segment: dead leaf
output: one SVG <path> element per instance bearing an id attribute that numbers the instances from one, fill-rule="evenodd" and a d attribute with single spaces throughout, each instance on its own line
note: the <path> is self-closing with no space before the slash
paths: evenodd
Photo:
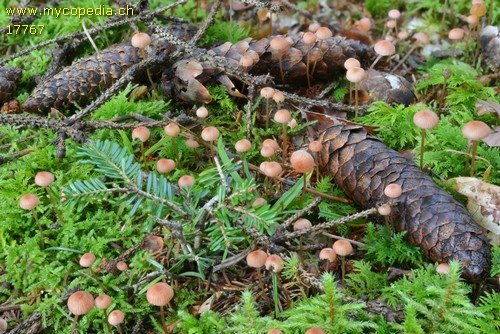
<path id="1" fill-rule="evenodd" d="M 483 140 L 488 146 L 493 147 L 500 147 L 500 126 L 496 126 L 493 132 L 485 138 Z"/>
<path id="2" fill-rule="evenodd" d="M 500 245 L 500 186 L 493 185 L 472 177 L 458 177 L 448 180 L 456 191 L 464 195 L 468 198 L 467 207 L 468 210 L 476 222 L 485 229 L 487 230 L 487 234 L 490 239 L 492 244 L 496 245 Z"/>
<path id="3" fill-rule="evenodd" d="M 198 62 L 194 60 L 181 60 L 174 65 L 176 68 L 175 75 L 183 81 L 187 82 L 188 81 L 195 78 L 201 74 L 202 74 L 203 70 L 203 66 Z"/>
<path id="4" fill-rule="evenodd" d="M 227 75 L 221 75 L 218 77 L 218 81 L 225 87 L 227 92 L 232 96 L 234 96 L 240 98 L 248 98 L 240 92 L 235 86 L 233 82 L 231 80 Z"/>
<path id="5" fill-rule="evenodd" d="M 199 103 L 207 104 L 211 102 L 212 98 L 207 88 L 196 79 L 189 79 L 188 82 L 188 86 L 186 91 L 181 91 L 180 96 L 183 100 Z"/>
<path id="6" fill-rule="evenodd" d="M 500 118 L 500 104 L 492 101 L 478 100 L 478 102 L 475 106 L 478 114 L 480 116 L 490 112 L 495 113 L 496 113 L 497 118 Z"/>
<path id="7" fill-rule="evenodd" d="M 144 237 L 144 238 L 141 243 L 141 248 L 148 251 L 155 253 L 161 253 L 161 250 L 162 252 L 164 246 L 164 242 L 162 238 L 151 234 Z"/>

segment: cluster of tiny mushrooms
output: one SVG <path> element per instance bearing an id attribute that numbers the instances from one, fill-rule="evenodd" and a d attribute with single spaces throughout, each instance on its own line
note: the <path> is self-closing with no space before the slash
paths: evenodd
<path id="1" fill-rule="evenodd" d="M 274 121 L 281 124 L 281 147 L 275 139 L 264 139 L 260 152 L 263 157 L 271 159 L 260 164 L 259 171 L 269 178 L 278 179 L 283 172 L 283 164 L 287 166 L 288 148 L 287 129 L 295 127 L 297 123 L 288 110 L 281 108 L 286 96 L 280 91 L 270 87 L 264 87 L 259 92 L 265 103 L 265 127 L 268 128 L 272 112 L 270 108 L 271 100 L 276 104 L 277 110 L 274 114 Z M 102 310 L 107 320 L 108 330 L 111 334 L 110 324 L 122 333 L 120 325 L 124 320 L 125 316 L 121 310 L 106 311 L 112 304 L 111 298 L 104 293 L 95 298 L 90 293 L 83 291 L 77 291 L 70 296 L 67 303 L 69 310 L 74 316 L 73 328 L 75 327 L 79 316 L 87 314 L 95 307 Z M 396 8 L 388 12 L 388 20 L 385 27 L 390 33 L 374 45 L 377 57 L 370 67 L 371 70 L 381 58 L 392 56 L 397 52 L 393 42 L 406 40 L 410 34 L 405 31 L 398 31 L 397 22 L 401 14 Z M 261 268 L 264 267 L 280 280 L 280 273 L 284 265 L 281 257 L 276 254 L 268 255 L 264 250 L 256 250 L 248 254 L 247 261 L 248 266 L 256 269 L 260 286 L 267 304 L 271 308 L 269 298 L 266 293 L 262 278 Z M 304 174 L 304 190 L 308 188 L 306 174 L 312 172 L 315 165 L 313 156 L 322 151 L 322 143 L 317 140 L 310 142 L 308 146 L 310 153 L 304 149 L 295 150 L 290 156 L 290 164 L 297 173 Z M 302 37 L 305 44 L 310 46 L 307 55 L 307 80 L 310 87 L 317 59 L 311 51 L 315 43 L 321 43 L 332 36 L 331 30 L 314 23 Z M 338 255 L 340 259 L 341 275 L 343 281 L 345 276 L 345 258 L 353 252 L 352 244 L 346 239 L 339 239 L 329 248 L 322 249 L 319 254 L 319 259 L 325 262 L 325 271 L 330 271 Z M 478 141 L 488 136 L 492 130 L 484 122 L 472 120 L 462 127 L 463 136 L 470 141 L 470 176 L 474 175 L 475 158 Z M 164 310 L 174 296 L 173 288 L 166 283 L 160 282 L 152 285 L 147 291 L 146 298 L 149 303 L 160 307 L 163 330 L 167 333 Z M 423 167 L 424 144 L 426 131 L 438 126 L 439 117 L 435 112 L 425 109 L 417 112 L 413 119 L 415 125 L 422 130 L 420 154 L 420 167 Z M 355 99 L 355 119 L 358 113 L 358 83 L 366 79 L 366 72 L 355 57 L 345 60 L 346 78 L 350 83 L 354 83 Z M 47 171 L 41 171 L 35 175 L 35 183 L 46 190 L 60 224 L 65 223 L 50 188 L 55 176 Z M 22 209 L 30 211 L 38 226 L 41 239 L 41 249 L 45 244 L 43 229 L 36 212 L 36 208 L 41 202 L 37 195 L 29 193 L 21 197 L 19 204 Z M 403 190 L 399 184 L 390 184 L 383 191 L 390 201 L 378 207 L 378 213 L 385 218 L 388 224 L 392 206 Z M 205 126 L 201 133 L 201 138 L 212 152 L 216 153 L 213 143 L 219 138 L 220 132 L 215 126 Z M 474 0 L 472 4 L 471 15 L 467 17 L 468 24 L 473 28 L 478 26 L 479 17 L 485 15 L 484 1 Z M 143 125 L 132 130 L 132 139 L 140 142 L 141 162 L 145 157 L 144 143 L 150 138 L 150 130 Z M 429 43 L 429 38 L 424 32 L 417 32 L 411 37 L 416 41 L 393 70 L 399 68 L 414 50 Z M 180 160 L 178 154 L 174 159 L 162 158 L 156 161 L 157 172 L 166 175 L 175 169 Z M 148 34 L 140 32 L 133 36 L 131 42 L 133 46 L 139 48 L 140 56 L 145 57 L 144 50 L 152 42 Z M 92 253 L 85 253 L 80 260 L 80 265 L 88 270 L 105 292 L 106 289 L 91 268 L 96 259 Z M 286 38 L 276 37 L 270 41 L 270 48 L 282 56 L 290 46 Z M 173 122 L 164 127 L 165 135 L 171 138 L 174 150 L 177 154 L 176 138 L 181 132 L 179 125 Z M 250 139 L 241 139 L 235 143 L 235 149 L 245 162 L 245 153 L 253 148 Z M 452 55 L 455 56 L 455 43 L 464 37 L 464 29 L 455 28 L 449 31 L 448 37 L 453 43 Z M 362 18 L 354 24 L 360 32 L 369 32 L 372 26 L 370 18 Z M 178 187 L 189 188 L 196 182 L 192 175 L 182 175 L 178 181 Z M 294 231 L 313 227 L 308 219 L 300 218 L 293 225 Z M 242 55 L 240 65 L 247 68 L 255 63 L 255 55 Z M 186 136 L 186 146 L 195 149 L 200 145 L 195 135 L 190 134 Z M 196 115 L 202 120 L 209 117 L 209 111 L 204 105 L 196 109 Z M 450 266 L 446 263 L 440 263 L 435 270 L 442 274 L 450 274 Z M 323 329 L 313 326 L 305 334 L 318 334 L 325 333 Z M 128 270 L 126 262 L 120 261 L 115 265 L 119 271 Z M 281 56 L 278 57 L 281 80 L 285 82 Z M 0 317 L 0 331 L 7 331 L 7 321 Z M 252 205 L 257 206 L 265 202 L 264 198 L 257 198 Z M 283 333 L 280 329 L 270 329 L 267 334 L 276 334 Z M 281 150 L 281 162 L 275 161 L 278 150 Z M 289 298 L 285 288 L 280 284 L 284 294 Z M 352 95 L 352 85 L 350 91 L 350 102 Z M 300 250 L 299 257 L 302 262 L 302 255 Z M 299 248 L 302 242 L 300 237 Z"/>

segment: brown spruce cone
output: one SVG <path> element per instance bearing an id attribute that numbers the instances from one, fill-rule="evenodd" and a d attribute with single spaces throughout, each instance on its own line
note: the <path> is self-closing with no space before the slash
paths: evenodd
<path id="1" fill-rule="evenodd" d="M 38 113 L 45 113 L 49 112 L 51 107 L 58 109 L 67 109 L 74 108 L 74 105 L 84 106 L 90 102 L 97 94 L 101 90 L 109 87 L 131 66 L 139 62 L 138 49 L 128 45 L 121 45 L 108 48 L 103 50 L 97 55 L 93 55 L 87 58 L 83 59 L 64 69 L 52 78 L 39 84 L 32 94 L 22 106 L 23 110 Z"/>
<path id="2" fill-rule="evenodd" d="M 19 68 L 15 67 L 0 67 L 0 105 L 11 100 L 13 97 L 13 93 L 20 81 L 22 72 Z"/>
<path id="3" fill-rule="evenodd" d="M 319 158 L 319 164 L 327 174 L 334 176 L 335 183 L 344 190 L 347 195 L 363 208 L 373 207 L 389 200 L 384 194 L 384 188 L 391 183 L 398 183 L 402 188 L 403 192 L 392 211 L 393 225 L 397 231 L 407 231 L 407 239 L 412 243 L 420 246 L 432 261 L 443 262 L 458 260 L 463 264 L 463 277 L 472 280 L 483 278 L 489 273 L 491 264 L 490 247 L 486 236 L 460 203 L 456 201 L 417 166 L 367 133 L 362 126 L 340 124 L 329 127 L 322 134 L 323 149 Z"/>

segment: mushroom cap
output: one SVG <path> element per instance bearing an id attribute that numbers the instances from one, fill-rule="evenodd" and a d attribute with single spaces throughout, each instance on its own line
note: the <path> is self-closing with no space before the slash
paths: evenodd
<path id="1" fill-rule="evenodd" d="M 308 32 L 310 31 L 306 32 L 305 32 L 302 37 L 303 40 L 306 45 L 312 45 L 316 42 L 317 38 L 317 36 L 312 32 Z"/>
<path id="2" fill-rule="evenodd" d="M 275 102 L 278 103 L 283 103 L 285 101 L 285 97 L 283 93 L 280 91 L 275 90 L 272 97 Z"/>
<path id="3" fill-rule="evenodd" d="M 275 36 L 270 42 L 269 46 L 274 50 L 280 52 L 287 50 L 290 46 L 289 42 L 284 38 L 279 36 Z"/>
<path id="4" fill-rule="evenodd" d="M 404 30 L 399 32 L 398 33 L 397 37 L 401 40 L 406 40 L 409 36 L 408 32 Z"/>
<path id="5" fill-rule="evenodd" d="M 335 251 L 331 248 L 324 248 L 320 251 L 320 255 L 319 253 L 320 260 L 329 260 L 327 261 L 332 262 L 336 259 L 336 255 Z"/>
<path id="6" fill-rule="evenodd" d="M 325 332 L 322 328 L 316 327 L 311 327 L 313 328 L 309 328 L 304 334 L 325 334 Z"/>
<path id="7" fill-rule="evenodd" d="M 316 22 L 312 22 L 314 23 L 309 24 L 308 29 L 309 31 L 314 33 L 320 28 L 320 24 Z"/>
<path id="8" fill-rule="evenodd" d="M 386 40 L 381 40 L 375 44 L 374 49 L 376 53 L 382 56 L 390 56 L 394 54 L 396 50 L 394 45 L 390 42 Z"/>
<path id="9" fill-rule="evenodd" d="M 207 108 L 203 106 L 197 109 L 196 112 L 197 117 L 201 118 L 205 118 L 208 117 L 209 113 Z"/>
<path id="10" fill-rule="evenodd" d="M 194 139 L 190 138 L 186 140 L 186 146 L 192 148 L 196 148 L 200 146 L 198 142 Z"/>
<path id="11" fill-rule="evenodd" d="M 386 25 L 386 27 L 390 29 L 394 29 L 397 25 L 397 24 L 396 20 L 388 20 L 385 25 Z"/>
<path id="12" fill-rule="evenodd" d="M 6 320 L 4 318 L 0 318 L 0 332 L 6 332 L 8 328 L 8 324 Z"/>
<path id="13" fill-rule="evenodd" d="M 291 117 L 290 113 L 288 110 L 284 109 L 280 109 L 275 113 L 274 118 L 275 121 L 282 124 L 286 124 L 290 121 Z"/>
<path id="14" fill-rule="evenodd" d="M 132 140 L 138 139 L 142 142 L 146 142 L 149 138 L 150 136 L 150 132 L 148 128 L 144 126 L 141 126 L 134 128 L 132 132 Z"/>
<path id="15" fill-rule="evenodd" d="M 293 225 L 293 230 L 296 231 L 302 230 L 304 229 L 308 229 L 312 227 L 312 223 L 307 219 L 303 218 L 299 218 L 301 219 L 296 220 Z"/>
<path id="16" fill-rule="evenodd" d="M 268 256 L 267 257 L 267 253 L 261 250 L 256 250 L 251 252 L 246 256 L 247 265 L 254 268 L 260 268 L 265 265 L 266 260 Z"/>
<path id="17" fill-rule="evenodd" d="M 71 313 L 75 315 L 82 315 L 86 314 L 91 311 L 94 306 L 94 300 L 93 296 L 89 293 L 84 291 L 77 291 L 68 298 L 67 305 Z"/>
<path id="18" fill-rule="evenodd" d="M 124 314 L 122 311 L 118 310 L 113 310 L 108 316 L 108 323 L 112 325 L 113 326 L 117 326 L 123 322 L 124 318 Z"/>
<path id="19" fill-rule="evenodd" d="M 354 67 L 361 67 L 360 61 L 356 59 L 351 57 L 346 60 L 343 65 L 345 66 L 343 67 L 347 70 Z"/>
<path id="20" fill-rule="evenodd" d="M 143 32 L 139 32 L 139 33 L 134 34 L 131 39 L 131 45 L 135 47 L 142 48 L 144 48 L 150 45 L 151 43 L 151 38 L 148 34 Z"/>
<path id="21" fill-rule="evenodd" d="M 384 194 L 388 197 L 393 199 L 398 197 L 401 196 L 402 192 L 402 189 L 400 185 L 395 183 L 391 183 L 384 188 Z"/>
<path id="22" fill-rule="evenodd" d="M 388 17 L 394 20 L 396 20 L 400 18 L 401 14 L 401 12 L 397 9 L 391 9 L 388 13 Z"/>
<path id="23" fill-rule="evenodd" d="M 20 199 L 19 204 L 22 209 L 27 210 L 31 210 L 38 206 L 40 202 L 39 198 L 36 195 L 32 194 L 24 194 Z"/>
<path id="24" fill-rule="evenodd" d="M 95 298 L 95 304 L 96 308 L 101 309 L 106 309 L 111 305 L 112 301 L 111 297 L 109 295 L 105 294 L 102 294 Z"/>
<path id="25" fill-rule="evenodd" d="M 252 57 L 248 55 L 242 55 L 239 62 L 242 67 L 246 68 L 251 67 L 254 63 L 254 61 Z"/>
<path id="26" fill-rule="evenodd" d="M 315 141 L 311 141 L 308 146 L 310 151 L 313 152 L 321 152 L 322 150 L 322 142 L 318 140 L 313 140 Z"/>
<path id="27" fill-rule="evenodd" d="M 265 262 L 265 266 L 267 270 L 273 269 L 272 270 L 273 272 L 278 273 L 283 269 L 284 263 L 283 259 L 278 255 L 274 254 L 268 256 Z"/>
<path id="28" fill-rule="evenodd" d="M 366 75 L 365 70 L 359 67 L 352 67 L 347 70 L 346 75 L 347 80 L 354 83 L 357 83 L 365 79 Z"/>
<path id="29" fill-rule="evenodd" d="M 172 288 L 168 283 L 160 282 L 153 285 L 147 290 L 146 297 L 148 302 L 153 305 L 158 306 L 164 306 L 168 304 L 174 296 L 174 292 Z"/>
<path id="30" fill-rule="evenodd" d="M 465 124 L 462 129 L 462 133 L 464 137 L 470 140 L 475 141 L 483 139 L 489 135 L 491 130 L 487 124 L 481 121 L 477 121 L 473 120 Z"/>
<path id="31" fill-rule="evenodd" d="M 264 198 L 260 197 L 257 197 L 259 198 L 256 198 L 252 204 L 252 207 L 255 207 L 260 205 L 267 202 L 266 201 Z"/>
<path id="32" fill-rule="evenodd" d="M 271 329 L 266 333 L 269 334 L 282 334 L 284 333 L 280 330 L 275 328 Z"/>
<path id="33" fill-rule="evenodd" d="M 262 146 L 270 146 L 274 149 L 276 150 L 280 148 L 279 144 L 273 139 L 269 138 L 263 141 Z"/>
<path id="34" fill-rule="evenodd" d="M 166 174 L 174 170 L 175 168 L 175 161 L 171 159 L 161 158 L 163 159 L 159 159 L 156 164 L 157 170 L 159 173 Z"/>
<path id="35" fill-rule="evenodd" d="M 298 150 L 294 152 L 293 152 L 290 158 L 290 160 L 291 164 L 296 171 L 300 173 L 307 173 L 309 172 L 313 169 L 314 165 L 314 160 L 311 154 L 304 150 Z"/>
<path id="36" fill-rule="evenodd" d="M 297 123 L 296 119 L 289 120 L 291 121 L 286 125 L 292 129 L 296 127 L 297 125 Z"/>
<path id="37" fill-rule="evenodd" d="M 272 146 L 268 145 L 265 145 L 261 148 L 260 153 L 262 156 L 267 158 L 272 157 L 276 150 Z"/>
<path id="38" fill-rule="evenodd" d="M 180 132 L 180 127 L 175 123 L 169 123 L 168 125 L 164 127 L 164 131 L 167 136 L 173 137 L 177 136 Z"/>
<path id="39" fill-rule="evenodd" d="M 178 181 L 178 185 L 180 188 L 187 187 L 191 187 L 195 182 L 195 178 L 190 175 L 184 175 L 180 177 Z"/>
<path id="40" fill-rule="evenodd" d="M 201 134 L 202 139 L 206 141 L 210 142 L 214 141 L 218 139 L 220 133 L 218 129 L 217 128 L 212 126 L 207 126 L 209 127 L 204 128 Z"/>
<path id="41" fill-rule="evenodd" d="M 42 171 L 37 173 L 34 180 L 36 185 L 44 187 L 51 185 L 54 181 L 54 175 L 51 173 L 46 171 Z"/>
<path id="42" fill-rule="evenodd" d="M 390 206 L 386 204 L 382 205 L 377 209 L 379 214 L 383 216 L 388 216 L 391 212 L 392 210 Z"/>
<path id="43" fill-rule="evenodd" d="M 459 40 L 463 38 L 464 36 L 464 30 L 460 28 L 453 28 L 455 29 L 451 29 L 448 34 L 449 39 L 454 40 Z"/>
<path id="44" fill-rule="evenodd" d="M 122 261 L 118 261 L 116 264 L 116 268 L 120 271 L 122 272 L 128 269 L 129 268 L 126 262 Z"/>
<path id="45" fill-rule="evenodd" d="M 348 240 L 342 239 L 336 241 L 335 242 L 332 247 L 336 254 L 340 256 L 346 256 L 352 253 L 353 249 L 351 244 Z"/>
<path id="46" fill-rule="evenodd" d="M 372 24 L 370 19 L 365 17 L 366 18 L 361 18 L 361 19 L 355 22 L 355 26 L 359 31 L 363 32 L 367 32 L 371 29 L 372 25 Z"/>
<path id="47" fill-rule="evenodd" d="M 87 268 L 92 266 L 96 260 L 96 258 L 94 254 L 89 252 L 82 255 L 79 261 L 80 266 Z"/>
<path id="48" fill-rule="evenodd" d="M 325 40 L 332 37 L 333 35 L 332 31 L 329 28 L 325 27 L 319 27 L 315 34 L 316 34 L 317 38 L 321 40 Z"/>
<path id="49" fill-rule="evenodd" d="M 413 120 L 416 126 L 422 129 L 431 129 L 435 127 L 439 122 L 439 118 L 437 114 L 434 112 L 430 110 L 425 109 L 419 111 L 414 115 Z"/>
<path id="50" fill-rule="evenodd" d="M 451 269 L 448 263 L 440 263 L 436 268 L 436 272 L 445 275 L 449 275 L 451 271 Z"/>
<path id="51" fill-rule="evenodd" d="M 472 25 L 476 25 L 479 21 L 479 17 L 475 15 L 471 15 L 467 16 L 466 20 L 468 24 L 474 26 Z"/>
<path id="52" fill-rule="evenodd" d="M 271 87 L 264 87 L 260 90 L 260 94 L 263 98 L 268 99 L 272 98 L 275 92 L 275 90 Z"/>
<path id="53" fill-rule="evenodd" d="M 484 1 L 483 3 L 479 3 L 471 5 L 470 14 L 473 15 L 480 17 L 484 16 L 486 14 L 487 10 L 487 9 L 484 5 Z"/>
<path id="54" fill-rule="evenodd" d="M 270 161 L 272 162 L 263 162 L 260 164 L 260 168 L 265 175 L 269 177 L 276 177 L 280 175 L 283 169 L 279 163 L 274 161 Z"/>
<path id="55" fill-rule="evenodd" d="M 428 44 L 430 40 L 428 35 L 426 33 L 422 32 L 417 32 L 411 37 L 417 41 L 417 43 L 424 45 Z"/>
<path id="56" fill-rule="evenodd" d="M 251 142 L 247 139 L 241 139 L 235 143 L 235 148 L 237 152 L 243 153 L 249 151 L 251 148 Z"/>

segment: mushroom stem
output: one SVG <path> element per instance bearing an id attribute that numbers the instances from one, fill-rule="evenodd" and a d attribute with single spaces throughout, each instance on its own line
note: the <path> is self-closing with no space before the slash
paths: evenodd
<path id="1" fill-rule="evenodd" d="M 478 141 L 474 141 L 472 142 L 471 159 L 470 175 L 471 177 L 474 175 L 475 157 L 477 150 Z"/>
<path id="2" fill-rule="evenodd" d="M 317 59 L 316 59 L 313 65 L 312 71 L 311 72 L 311 76 L 315 75 L 314 74 L 317 63 Z M 321 38 L 318 48 L 319 50 L 320 53 L 321 51 L 321 49 L 323 41 Z"/>
<path id="3" fill-rule="evenodd" d="M 108 318 L 108 313 L 107 315 L 106 309 L 103 309 L 105 321 L 107 328 L 108 333 L 111 334 L 112 334 L 112 331 L 109 323 L 106 319 Z"/>
<path id="4" fill-rule="evenodd" d="M 48 186 L 45 187 L 45 188 L 49 196 L 49 198 L 54 208 L 54 212 L 55 211 L 58 218 L 62 225 L 63 222 L 64 223 L 62 216 L 59 210 L 56 205 L 53 194 L 52 193 Z"/>
<path id="5" fill-rule="evenodd" d="M 414 44 L 401 60 L 392 70 L 390 73 L 394 73 L 406 60 L 418 46 L 418 45 Z M 372 68 L 374 64 L 373 64 L 371 68 L 370 66 L 370 70 Z"/>
<path id="6" fill-rule="evenodd" d="M 282 54 L 280 54 L 279 59 L 280 72 L 281 78 L 283 84 L 285 83 L 284 80 L 284 76 L 282 64 Z"/>
<path id="7" fill-rule="evenodd" d="M 424 144 L 426 133 L 425 129 L 422 129 L 422 133 L 420 149 L 420 168 L 423 169 L 423 160 L 424 148 Z"/>
<path id="8" fill-rule="evenodd" d="M 342 281 L 344 281 L 345 273 L 345 256 L 339 256 L 341 260 L 341 277 Z"/>
<path id="9" fill-rule="evenodd" d="M 266 99 L 266 108 L 265 125 L 265 129 L 267 130 L 269 126 L 270 113 L 269 110 L 269 100 L 271 99 Z"/>
<path id="10" fill-rule="evenodd" d="M 278 286 L 278 282 L 277 275 L 274 271 L 272 274 L 273 291 L 273 295 L 275 311 L 275 317 L 278 318 L 279 312 L 279 301 Z"/>
<path id="11" fill-rule="evenodd" d="M 306 70 L 308 87 L 310 88 L 311 86 L 311 75 L 313 75 L 309 73 L 310 59 L 310 51 L 312 47 L 313 46 L 309 46 L 308 49 L 306 57 Z"/>
<path id="12" fill-rule="evenodd" d="M 266 302 L 268 308 L 271 309 L 271 303 L 267 294 L 265 291 L 265 287 L 263 281 L 261 272 L 260 268 L 256 268 L 257 270 L 257 274 L 259 282 L 260 287 L 263 294 L 264 294 L 264 298 Z"/>
<path id="13" fill-rule="evenodd" d="M 107 289 L 99 279 L 93 270 L 89 267 L 90 268 L 87 268 L 90 273 L 92 276 L 96 281 L 99 285 L 103 291 L 107 291 Z"/>
<path id="14" fill-rule="evenodd" d="M 282 125 L 282 141 L 283 139 L 282 146 L 282 158 L 284 162 L 286 159 L 288 146 L 287 137 L 287 129 L 288 125 L 284 123 Z"/>
<path id="15" fill-rule="evenodd" d="M 117 327 L 118 333 L 121 334 L 122 334 L 122 332 L 120 324 L 118 324 Z"/>
<path id="16" fill-rule="evenodd" d="M 75 331 L 77 322 L 78 320 L 78 315 L 74 315 L 74 319 L 72 325 L 72 327 L 70 333 L 73 333 Z"/>
<path id="17" fill-rule="evenodd" d="M 42 227 L 37 215 L 34 209 L 31 209 L 32 214 L 34 218 L 37 223 L 38 227 L 41 237 L 41 249 L 43 250 L 45 245 L 44 240 L 44 236 Z"/>
<path id="18" fill-rule="evenodd" d="M 376 64 L 382 57 L 382 55 L 378 55 L 374 62 L 372 64 L 369 69 L 372 70 Z"/>
<path id="19" fill-rule="evenodd" d="M 164 310 L 164 306 L 162 306 L 164 305 L 160 306 L 160 312 L 162 324 L 162 327 L 165 334 L 167 334 L 168 333 L 166 324 Z"/>
<path id="20" fill-rule="evenodd" d="M 355 120 L 357 120 L 358 114 L 358 84 L 356 81 L 355 86 Z"/>

